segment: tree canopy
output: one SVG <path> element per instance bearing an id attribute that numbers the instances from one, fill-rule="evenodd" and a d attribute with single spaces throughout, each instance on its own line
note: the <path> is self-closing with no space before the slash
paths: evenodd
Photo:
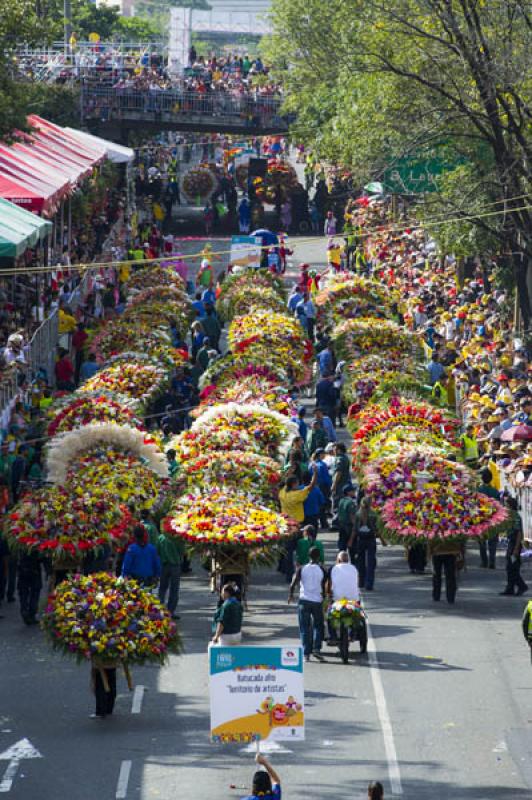
<path id="1" fill-rule="evenodd" d="M 530 200 L 532 129 L 532 105 L 531 56 L 532 16 L 529 3 L 522 0 L 342 0 L 326 6 L 316 0 L 273 0 L 273 35 L 265 42 L 265 50 L 285 86 L 288 108 L 298 113 L 294 134 L 318 151 L 320 156 L 350 165 L 360 183 L 383 176 L 384 171 L 402 158 L 427 154 L 442 156 L 450 167 L 437 178 L 439 192 L 429 198 L 432 213 L 445 212 L 454 222 L 434 225 L 432 232 L 445 245 L 472 255 L 496 247 L 519 288 L 520 303 L 526 325 L 531 317 L 527 286 L 528 262 L 532 254 Z"/>

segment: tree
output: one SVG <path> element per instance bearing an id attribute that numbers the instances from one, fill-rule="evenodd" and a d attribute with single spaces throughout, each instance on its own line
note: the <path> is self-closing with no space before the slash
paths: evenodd
<path id="1" fill-rule="evenodd" d="M 282 65 L 278 72 L 286 87 L 288 108 L 299 111 L 296 132 L 328 158 L 338 156 L 353 166 L 356 175 L 364 180 L 378 176 L 394 159 L 430 148 L 442 148 L 446 155 L 470 166 L 467 171 L 457 165 L 455 177 L 441 178 L 440 207 L 459 218 L 471 216 L 463 199 L 476 193 L 488 204 L 470 222 L 479 232 L 470 245 L 497 243 L 516 284 L 525 327 L 529 325 L 531 309 L 527 283 L 532 247 L 530 196 L 532 141 L 532 87 L 530 79 L 532 20 L 527 1 L 510 0 L 346 0 L 321 8 L 315 0 L 273 0 L 274 34 L 266 45 L 269 56 Z M 334 55 L 327 65 L 324 48 Z"/>

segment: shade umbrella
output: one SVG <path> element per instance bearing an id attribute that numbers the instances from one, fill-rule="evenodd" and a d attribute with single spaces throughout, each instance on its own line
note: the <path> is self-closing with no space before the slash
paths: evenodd
<path id="1" fill-rule="evenodd" d="M 274 233 L 267 229 L 258 229 L 252 232 L 251 236 L 261 237 L 263 246 L 275 246 L 279 244 L 278 236 Z"/>
<path id="2" fill-rule="evenodd" d="M 369 199 L 366 195 L 355 200 L 355 204 L 360 206 L 365 207 L 369 206 Z"/>
<path id="3" fill-rule="evenodd" d="M 370 194 L 383 194 L 384 192 L 383 183 L 376 181 L 371 182 L 364 186 L 364 191 Z"/>
<path id="4" fill-rule="evenodd" d="M 524 424 L 519 425 L 510 427 L 502 433 L 501 438 L 502 441 L 532 441 L 532 426 Z"/>

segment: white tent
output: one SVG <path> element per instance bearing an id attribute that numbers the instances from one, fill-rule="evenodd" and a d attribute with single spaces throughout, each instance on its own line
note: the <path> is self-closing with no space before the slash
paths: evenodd
<path id="1" fill-rule="evenodd" d="M 133 149 L 105 139 L 90 134 L 86 132 L 68 127 L 66 129 L 69 133 L 77 138 L 82 142 L 97 144 L 105 148 L 107 157 L 112 163 L 129 163 L 134 160 L 135 154 Z"/>

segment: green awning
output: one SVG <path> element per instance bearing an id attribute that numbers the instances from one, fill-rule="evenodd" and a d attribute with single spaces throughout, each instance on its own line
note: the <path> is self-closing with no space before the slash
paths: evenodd
<path id="1" fill-rule="evenodd" d="M 52 223 L 0 197 L 0 258 L 16 258 L 23 254 L 26 249 L 33 247 L 40 241 L 47 237 L 52 228 Z"/>

